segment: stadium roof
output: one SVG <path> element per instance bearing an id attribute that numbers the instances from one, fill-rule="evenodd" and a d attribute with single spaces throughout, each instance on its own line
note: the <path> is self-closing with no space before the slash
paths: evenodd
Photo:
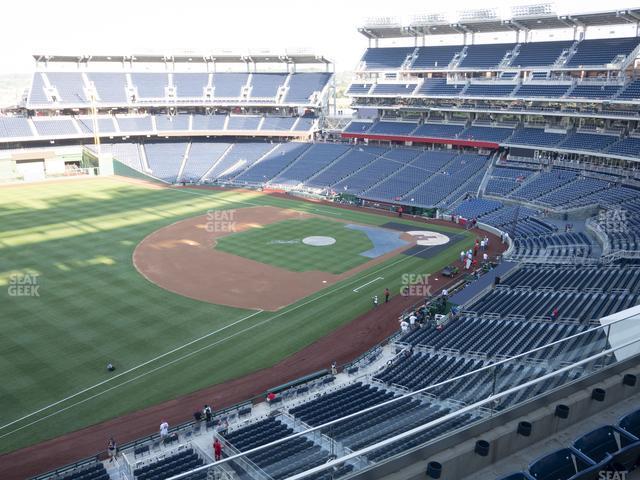
<path id="1" fill-rule="evenodd" d="M 332 62 L 324 56 L 310 53 L 294 53 L 250 52 L 246 54 L 237 54 L 225 52 L 218 53 L 189 53 L 163 55 L 157 54 L 102 55 L 73 55 L 33 54 L 33 58 L 38 62 L 84 63 L 99 62 L 111 62 L 170 63 L 174 62 L 181 63 L 236 63 L 240 64 L 267 63 L 312 64 L 330 65 Z"/>
<path id="2" fill-rule="evenodd" d="M 509 17 L 501 16 L 497 8 L 493 8 L 472 10 L 459 13 L 457 19 L 453 20 L 445 14 L 435 14 L 415 16 L 411 19 L 408 25 L 403 25 L 397 20 L 389 17 L 373 19 L 357 30 L 368 39 L 376 39 L 471 33 L 502 32 L 525 30 L 538 30 L 601 26 L 640 23 L 640 9 L 633 9 L 584 14 L 559 15 L 553 12 L 547 4 L 521 7 L 514 7 Z"/>

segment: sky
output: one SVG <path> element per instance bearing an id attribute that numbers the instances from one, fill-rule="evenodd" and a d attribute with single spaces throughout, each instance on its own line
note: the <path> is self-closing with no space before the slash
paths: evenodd
<path id="1" fill-rule="evenodd" d="M 111 0 L 104 2 L 81 0 L 8 0 L 2 4 L 3 19 L 0 37 L 2 55 L 0 74 L 29 73 L 35 68 L 31 55 L 38 52 L 65 54 L 133 54 L 150 51 L 161 54 L 188 51 L 230 50 L 243 53 L 250 49 L 275 51 L 305 49 L 324 55 L 335 61 L 337 71 L 347 71 L 354 68 L 367 45 L 367 40 L 356 31 L 368 17 L 398 17 L 406 23 L 411 15 L 443 12 L 441 2 L 425 0 L 285 0 L 260 1 L 254 0 L 177 0 Z M 558 0 L 553 3 L 557 12 L 593 11 L 640 7 L 640 0 L 579 0 Z M 533 4 L 537 2 L 517 0 L 511 1 L 483 0 L 482 8 L 496 7 L 508 10 L 508 6 Z M 444 11 L 450 15 L 459 10 L 478 8 L 478 0 L 456 0 Z"/>

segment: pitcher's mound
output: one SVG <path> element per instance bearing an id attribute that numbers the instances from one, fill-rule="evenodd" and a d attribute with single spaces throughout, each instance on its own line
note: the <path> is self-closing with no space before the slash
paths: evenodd
<path id="1" fill-rule="evenodd" d="M 335 238 L 327 236 L 308 236 L 310 237 L 305 237 L 302 241 L 304 244 L 312 246 L 327 246 L 335 244 L 336 242 Z"/>

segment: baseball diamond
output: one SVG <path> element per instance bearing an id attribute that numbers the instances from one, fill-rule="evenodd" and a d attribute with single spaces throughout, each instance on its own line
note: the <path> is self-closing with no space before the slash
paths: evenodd
<path id="1" fill-rule="evenodd" d="M 40 298 L 11 297 L 4 292 L 3 309 L 13 320 L 2 327 L 8 336 L 4 336 L 5 366 L 18 365 L 31 369 L 28 377 L 5 376 L 2 386 L 2 410 L 7 422 L 15 422 L 0 433 L 5 451 L 107 419 L 272 365 L 370 309 L 370 297 L 387 287 L 396 294 L 402 286 L 401 274 L 435 271 L 456 259 L 458 249 L 470 246 L 473 237 L 468 233 L 444 254 L 429 258 L 401 255 L 411 242 L 375 258 L 360 255 L 374 246 L 365 233 L 344 227 L 351 225 L 382 226 L 389 217 L 343 209 L 340 216 L 331 215 L 337 208 L 250 192 L 160 188 L 156 185 L 112 178 L 53 183 L 44 191 L 36 186 L 0 189 L 1 204 L 12 206 L 3 217 L 0 245 L 8 252 L 0 283 L 8 286 L 12 273 L 27 265 L 40 281 Z M 320 249 L 300 244 L 270 245 L 270 238 L 291 239 L 291 224 L 303 227 L 294 238 L 330 231 L 337 244 Z M 316 256 L 309 257 L 303 249 L 287 263 L 275 249 L 310 248 Z M 372 285 L 354 293 L 353 288 L 377 276 L 384 271 L 385 285 Z M 233 243 L 231 254 L 219 242 L 255 232 L 260 235 Z M 39 362 L 19 363 L 24 350 L 37 351 Z M 116 378 L 99 368 L 107 359 L 117 363 Z M 63 340 L 76 355 L 59 357 L 57 347 Z M 101 349 L 90 354 L 85 345 L 99 340 Z M 224 370 L 209 372 L 211 362 L 227 365 Z M 436 225 L 432 228 L 451 233 L 453 227 Z M 219 231 L 206 225 L 216 217 Z M 29 253 L 35 244 L 40 245 L 37 257 Z M 307 322 L 310 313 L 324 320 Z M 63 377 L 49 375 L 52 365 Z M 282 341 L 272 341 L 286 331 Z M 327 257 L 325 250 L 338 248 Z M 257 240 L 264 250 L 254 249 Z M 28 399 L 40 398 L 37 406 Z M 330 259 L 340 259 L 333 268 Z M 417 226 L 410 219 L 403 224 Z"/>

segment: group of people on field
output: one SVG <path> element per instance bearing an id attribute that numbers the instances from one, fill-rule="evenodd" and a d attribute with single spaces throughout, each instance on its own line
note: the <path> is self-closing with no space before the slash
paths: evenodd
<path id="1" fill-rule="evenodd" d="M 460 252 L 460 260 L 463 265 L 465 270 L 470 270 L 478 265 L 480 257 L 482 260 L 482 265 L 487 265 L 489 261 L 488 249 L 489 247 L 489 239 L 486 235 L 482 238 L 476 238 L 473 249 L 464 250 Z"/>

